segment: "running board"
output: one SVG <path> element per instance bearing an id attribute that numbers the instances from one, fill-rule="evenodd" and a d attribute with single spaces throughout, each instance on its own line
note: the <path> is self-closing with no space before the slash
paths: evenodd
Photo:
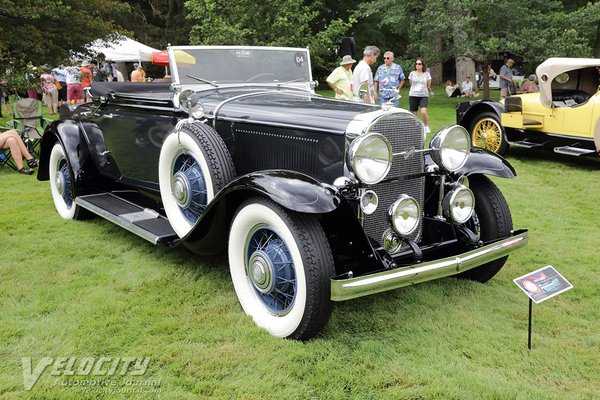
<path id="1" fill-rule="evenodd" d="M 556 153 L 573 156 L 578 156 L 591 154 L 595 153 L 595 150 L 581 148 L 568 146 L 564 146 L 560 147 L 556 147 L 554 148 L 554 152 Z"/>
<path id="2" fill-rule="evenodd" d="M 512 145 L 515 145 L 520 147 L 529 148 L 536 148 L 543 147 L 543 144 L 541 143 L 530 142 L 526 140 L 522 140 L 524 141 L 510 141 L 511 146 Z"/>
<path id="3" fill-rule="evenodd" d="M 131 202 L 117 196 L 111 193 L 102 193 L 100 194 L 87 195 L 75 198 L 75 203 L 85 209 L 106 219 L 154 244 L 163 244 L 167 245 L 178 239 L 177 235 L 166 218 L 154 210 L 141 207 Z"/>

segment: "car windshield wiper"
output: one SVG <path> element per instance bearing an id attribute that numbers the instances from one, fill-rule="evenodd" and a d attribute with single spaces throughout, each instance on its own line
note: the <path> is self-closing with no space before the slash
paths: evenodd
<path id="1" fill-rule="evenodd" d="M 198 77 L 197 77 L 189 74 L 185 76 L 201 82 L 209 84 L 214 87 L 220 87 L 217 83 Z"/>

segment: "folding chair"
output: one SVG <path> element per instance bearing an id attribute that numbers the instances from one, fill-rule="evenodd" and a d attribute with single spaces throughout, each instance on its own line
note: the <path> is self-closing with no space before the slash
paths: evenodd
<path id="1" fill-rule="evenodd" d="M 12 157 L 10 149 L 0 149 L 0 168 L 6 165 L 17 171 L 17 168 L 15 163 Z M 6 128 L 2 127 L 0 127 L 0 132 L 6 130 Z"/>
<path id="2" fill-rule="evenodd" d="M 45 128 L 51 121 L 42 117 L 42 102 L 36 99 L 28 98 L 20 98 L 12 105 L 13 113 L 13 119 L 7 122 L 7 128 L 13 128 L 18 130 L 22 139 L 27 146 L 30 152 L 34 157 L 39 158 L 39 146 Z"/>

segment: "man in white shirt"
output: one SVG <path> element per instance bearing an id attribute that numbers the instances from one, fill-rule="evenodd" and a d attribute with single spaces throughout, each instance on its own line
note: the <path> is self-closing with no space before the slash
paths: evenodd
<path id="1" fill-rule="evenodd" d="M 363 52 L 363 58 L 356 67 L 353 73 L 353 92 L 355 101 L 363 102 L 369 104 L 375 104 L 375 96 L 373 78 L 371 67 L 377 60 L 377 59 L 380 54 L 380 50 L 375 46 L 366 46 Z"/>

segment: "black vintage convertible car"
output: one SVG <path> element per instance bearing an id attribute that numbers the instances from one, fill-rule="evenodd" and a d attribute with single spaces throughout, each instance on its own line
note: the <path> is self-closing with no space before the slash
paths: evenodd
<path id="1" fill-rule="evenodd" d="M 510 252 L 526 244 L 527 230 L 512 231 L 512 218 L 505 199 L 486 174 L 501 177 L 515 177 L 515 170 L 503 159 L 484 150 L 471 149 L 468 133 L 458 125 L 440 130 L 425 149 L 423 124 L 409 112 L 386 105 L 381 107 L 325 98 L 314 93 L 308 49 L 292 48 L 224 47 L 173 47 L 169 49 L 172 83 L 95 83 L 91 90 L 94 102 L 62 110 L 61 119 L 48 127 L 43 136 L 39 180 L 49 180 L 56 211 L 65 219 L 81 219 L 96 214 L 154 243 L 165 246 L 183 245 L 202 255 L 227 250 L 231 277 L 242 308 L 260 326 L 276 337 L 307 339 L 318 333 L 327 324 L 334 302 L 359 297 L 451 275 L 486 282 L 504 266 Z"/>

